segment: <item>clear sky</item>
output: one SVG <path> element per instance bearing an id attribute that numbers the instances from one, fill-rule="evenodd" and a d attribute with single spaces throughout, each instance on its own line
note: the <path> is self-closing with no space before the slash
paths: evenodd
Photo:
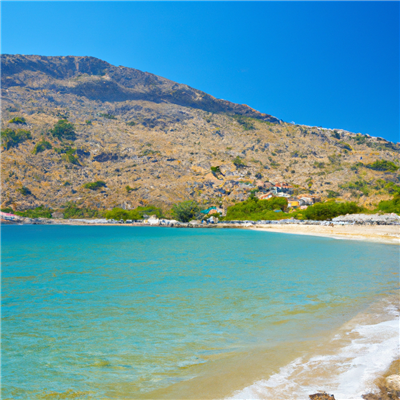
<path id="1" fill-rule="evenodd" d="M 2 53 L 21 54 L 94 56 L 109 62 L 150 72 L 204 91 L 216 97 L 247 105 L 290 122 L 334 128 L 341 128 L 399 141 L 399 2 L 6 2 L 2 1 Z"/>

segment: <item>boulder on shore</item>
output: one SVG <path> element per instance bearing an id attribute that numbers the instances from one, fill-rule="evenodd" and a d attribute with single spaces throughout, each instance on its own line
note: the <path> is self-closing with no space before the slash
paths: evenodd
<path id="1" fill-rule="evenodd" d="M 397 391 L 395 392 L 400 391 L 400 375 L 389 375 L 385 380 L 385 385 L 388 390 Z"/>
<path id="2" fill-rule="evenodd" d="M 325 392 L 320 392 L 322 393 L 318 393 L 310 395 L 309 394 L 309 398 L 312 400 L 335 400 L 335 399 L 334 395 L 330 395 Z"/>

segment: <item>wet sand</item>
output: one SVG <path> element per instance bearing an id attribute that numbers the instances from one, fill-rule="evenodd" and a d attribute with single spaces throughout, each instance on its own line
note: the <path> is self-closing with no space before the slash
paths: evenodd
<path id="1" fill-rule="evenodd" d="M 331 226 L 287 224 L 283 225 L 274 224 L 269 226 L 264 225 L 252 227 L 251 229 L 270 232 L 276 232 L 303 235 L 310 235 L 350 240 L 360 240 L 399 245 L 400 243 L 400 226 L 396 225 L 341 225 Z"/>

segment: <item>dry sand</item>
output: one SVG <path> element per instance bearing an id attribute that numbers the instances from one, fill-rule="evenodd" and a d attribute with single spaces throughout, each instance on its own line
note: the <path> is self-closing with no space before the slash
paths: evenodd
<path id="1" fill-rule="evenodd" d="M 328 237 L 339 239 L 372 241 L 376 242 L 399 245 L 400 243 L 400 225 L 342 225 L 330 226 L 308 225 L 287 224 L 281 225 L 275 224 L 273 225 L 260 227 L 256 226 L 250 229 L 275 232 L 304 235 L 310 235 Z"/>

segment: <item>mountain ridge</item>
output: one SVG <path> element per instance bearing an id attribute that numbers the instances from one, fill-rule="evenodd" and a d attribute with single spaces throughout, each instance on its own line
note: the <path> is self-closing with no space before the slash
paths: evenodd
<path id="1" fill-rule="evenodd" d="M 117 67 L 95 57 L 61 56 L 54 57 L 36 56 L 8 55 L 1 55 L 2 73 L 2 86 L 6 88 L 16 83 L 11 77 L 25 71 L 39 72 L 45 75 L 49 75 L 54 79 L 70 79 L 80 75 L 88 74 L 99 77 L 99 79 L 89 79 L 78 82 L 73 86 L 57 86 L 64 93 L 70 93 L 86 97 L 92 100 L 111 101 L 141 100 L 146 101 L 160 102 L 164 101 L 183 106 L 187 106 L 213 112 L 224 112 L 248 116 L 275 123 L 280 123 L 279 119 L 267 114 L 261 113 L 246 105 L 233 103 L 226 100 L 218 99 L 201 91 L 184 84 L 180 84 L 159 76 L 132 68 L 119 66 Z M 40 82 L 45 88 L 54 89 L 55 82 L 48 82 L 44 77 Z M 32 88 L 37 87 L 37 80 Z M 3 79 L 3 75 L 7 75 L 7 79 Z"/>
<path id="2" fill-rule="evenodd" d="M 2 128 L 10 132 L 30 131 L 21 134 L 25 139 L 3 149 L 2 174 L 3 205 L 24 209 L 42 205 L 58 208 L 71 201 L 83 206 L 103 209 L 118 206 L 129 208 L 147 204 L 156 204 L 166 208 L 179 201 L 195 200 L 205 204 L 221 204 L 226 206 L 245 199 L 265 181 L 287 182 L 293 185 L 298 193 L 314 193 L 324 198 L 333 197 L 357 201 L 368 206 L 391 196 L 386 186 L 400 183 L 398 171 L 376 171 L 367 166 L 378 160 L 399 164 L 400 145 L 382 139 L 341 130 L 290 124 L 246 106 L 218 99 L 201 91 L 146 72 L 124 67 L 118 67 L 93 57 L 56 57 L 16 55 L 2 55 Z M 53 134 L 58 120 L 66 120 L 73 125 L 74 133 L 68 140 Z M 99 180 L 105 182 L 105 187 L 90 191 L 85 185 Z M 217 166 L 223 174 L 216 174 Z"/>

